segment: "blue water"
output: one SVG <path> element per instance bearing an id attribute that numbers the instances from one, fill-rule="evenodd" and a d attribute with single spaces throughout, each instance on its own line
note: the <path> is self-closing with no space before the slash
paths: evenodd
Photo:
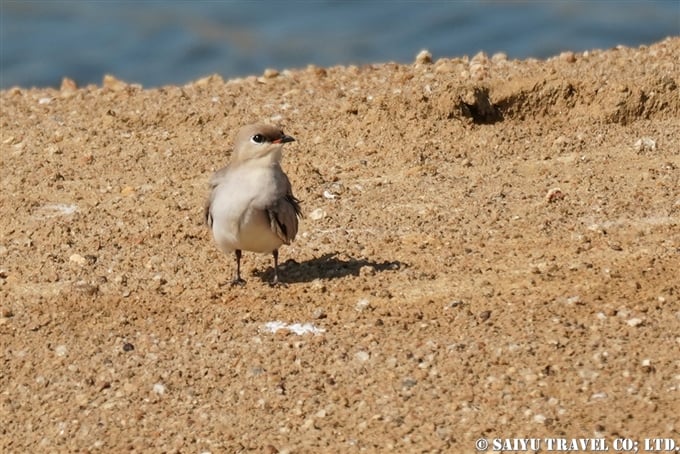
<path id="1" fill-rule="evenodd" d="M 262 73 L 265 68 L 298 68 L 313 64 L 320 66 L 390 62 L 410 63 L 421 48 L 428 48 L 435 58 L 473 55 L 479 51 L 504 52 L 511 58 L 546 57 L 568 50 L 606 49 L 618 45 L 637 46 L 680 34 L 680 0 L 648 1 L 332 1 L 96 1 L 0 0 L 0 88 L 15 86 L 59 86 L 62 76 L 72 77 L 78 84 L 101 83 L 103 74 L 110 73 L 121 79 L 148 87 L 185 83 L 216 72 L 226 78 Z"/>

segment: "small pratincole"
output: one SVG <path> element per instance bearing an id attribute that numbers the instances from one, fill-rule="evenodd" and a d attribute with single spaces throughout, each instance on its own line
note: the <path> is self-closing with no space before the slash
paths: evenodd
<path id="1" fill-rule="evenodd" d="M 295 141 L 293 137 L 284 134 L 282 130 L 268 124 L 256 124 L 243 127 L 237 134 L 230 163 L 214 173 L 210 181 L 211 193 L 205 207 L 205 219 L 219 248 L 226 254 L 235 253 L 236 267 L 232 285 L 241 285 L 246 282 L 241 278 L 240 267 L 242 250 L 263 253 L 272 253 L 274 261 L 274 277 L 271 283 L 275 285 L 279 283 L 278 264 L 278 249 L 283 244 L 289 244 L 294 240 L 298 230 L 298 220 L 301 215 L 300 202 L 293 194 L 291 184 L 280 165 L 283 144 Z"/>

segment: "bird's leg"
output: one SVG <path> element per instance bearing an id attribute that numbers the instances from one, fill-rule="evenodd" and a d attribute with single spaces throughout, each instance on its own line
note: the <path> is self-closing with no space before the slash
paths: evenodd
<path id="1" fill-rule="evenodd" d="M 276 249 L 271 253 L 273 254 L 274 264 L 274 277 L 270 284 L 273 286 L 277 286 L 281 283 L 279 283 L 278 268 L 278 249 Z"/>
<path id="2" fill-rule="evenodd" d="M 232 287 L 233 286 L 240 285 L 244 285 L 246 282 L 241 278 L 240 273 L 240 262 L 242 254 L 242 251 L 237 249 L 236 251 L 235 249 L 236 267 L 236 271 L 234 277 L 231 282 Z"/>

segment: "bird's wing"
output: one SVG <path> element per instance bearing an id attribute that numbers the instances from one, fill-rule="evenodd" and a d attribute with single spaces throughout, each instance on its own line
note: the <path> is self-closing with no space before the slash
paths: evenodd
<path id="1" fill-rule="evenodd" d="M 280 198 L 266 208 L 266 212 L 269 218 L 272 231 L 286 244 L 290 244 L 294 239 L 298 230 L 298 219 L 301 215 L 300 201 L 289 191 L 285 196 Z"/>
<path id="2" fill-rule="evenodd" d="M 215 190 L 219 184 L 223 181 L 230 169 L 230 165 L 228 165 L 214 172 L 210 179 L 209 183 L 210 187 L 210 194 L 206 201 L 204 205 L 204 219 L 207 225 L 212 228 L 213 221 L 212 212 L 212 204 L 215 197 Z"/>
<path id="3" fill-rule="evenodd" d="M 206 225 L 210 228 L 212 228 L 213 223 L 213 219 L 211 211 L 212 202 L 214 191 L 211 191 L 211 193 L 210 197 L 206 199 L 206 201 L 204 205 L 204 218 Z"/>

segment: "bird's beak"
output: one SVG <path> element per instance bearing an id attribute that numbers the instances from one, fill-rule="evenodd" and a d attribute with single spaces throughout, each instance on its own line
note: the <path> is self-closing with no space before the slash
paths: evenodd
<path id="1" fill-rule="evenodd" d="M 273 141 L 272 143 L 279 144 L 291 142 L 295 141 L 295 140 L 292 136 L 284 135 L 283 136 Z"/>

